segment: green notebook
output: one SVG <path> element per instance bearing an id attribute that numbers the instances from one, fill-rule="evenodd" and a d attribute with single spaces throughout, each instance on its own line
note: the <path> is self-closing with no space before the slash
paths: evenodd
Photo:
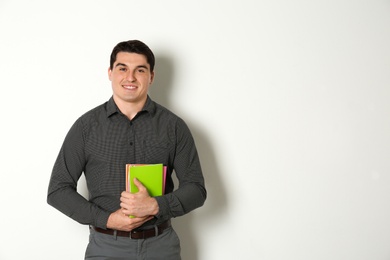
<path id="1" fill-rule="evenodd" d="M 150 164 L 148 165 L 132 165 L 128 168 L 129 172 L 128 177 L 129 175 L 130 191 L 132 193 L 137 193 L 138 189 L 133 181 L 135 177 L 145 186 L 148 192 L 151 197 L 159 196 L 163 195 L 163 164 Z"/>

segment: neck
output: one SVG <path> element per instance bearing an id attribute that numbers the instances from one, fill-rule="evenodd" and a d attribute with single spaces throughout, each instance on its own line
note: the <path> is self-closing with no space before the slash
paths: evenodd
<path id="1" fill-rule="evenodd" d="M 136 116 L 139 111 L 141 111 L 144 106 L 146 102 L 146 99 L 142 101 L 136 102 L 127 102 L 118 98 L 116 98 L 115 96 L 113 97 L 116 104 L 120 111 L 130 120 L 131 120 Z"/>

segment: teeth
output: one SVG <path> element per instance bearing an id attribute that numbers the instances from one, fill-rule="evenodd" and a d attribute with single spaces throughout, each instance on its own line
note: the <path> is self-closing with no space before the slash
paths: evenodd
<path id="1" fill-rule="evenodd" d="M 137 87 L 131 86 L 123 86 L 124 88 L 129 89 L 135 89 Z"/>

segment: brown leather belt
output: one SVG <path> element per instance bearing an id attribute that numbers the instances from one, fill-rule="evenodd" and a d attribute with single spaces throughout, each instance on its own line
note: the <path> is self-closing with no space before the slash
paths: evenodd
<path id="1" fill-rule="evenodd" d="M 169 227 L 171 226 L 171 222 L 172 221 L 168 220 L 161 224 L 156 226 L 153 228 L 145 230 L 133 230 L 129 232 L 125 231 L 116 230 L 110 229 L 104 229 L 96 227 L 92 228 L 97 232 L 109 235 L 119 236 L 123 237 L 127 237 L 133 239 L 144 239 L 160 235 L 165 230 Z"/>

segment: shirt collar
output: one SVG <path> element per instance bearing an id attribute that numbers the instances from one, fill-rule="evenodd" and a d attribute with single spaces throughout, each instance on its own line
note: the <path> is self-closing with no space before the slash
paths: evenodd
<path id="1" fill-rule="evenodd" d="M 147 99 L 143 108 L 140 112 L 144 112 L 143 111 L 150 113 L 153 116 L 156 110 L 156 105 L 154 101 L 153 101 L 148 94 Z M 114 100 L 112 96 L 108 101 L 107 104 L 107 117 L 109 117 L 117 113 L 121 113 Z"/>

